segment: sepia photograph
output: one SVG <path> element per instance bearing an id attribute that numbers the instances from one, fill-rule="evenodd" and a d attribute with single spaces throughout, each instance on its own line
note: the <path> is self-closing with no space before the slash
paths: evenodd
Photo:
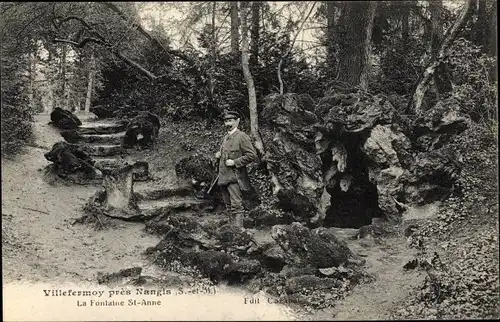
<path id="1" fill-rule="evenodd" d="M 456 320 L 500 318 L 499 250 L 497 0 L 415 0 L 411 1 L 278 1 L 0 2 L 2 232 L 3 321 L 297 321 L 368 320 Z"/>

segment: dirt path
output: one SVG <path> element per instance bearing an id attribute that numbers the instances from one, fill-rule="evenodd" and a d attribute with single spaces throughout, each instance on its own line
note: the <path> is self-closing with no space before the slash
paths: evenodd
<path id="1" fill-rule="evenodd" d="M 50 120 L 48 115 L 38 115 L 35 130 L 38 147 L 27 147 L 25 153 L 12 160 L 2 160 L 2 211 L 4 239 L 3 272 L 5 282 L 20 280 L 25 281 L 74 281 L 95 280 L 96 271 L 112 272 L 135 265 L 146 266 L 140 259 L 140 254 L 144 249 L 157 243 L 158 239 L 142 232 L 143 226 L 139 224 L 125 223 L 117 229 L 105 231 L 98 231 L 82 225 L 71 225 L 74 219 L 82 215 L 81 208 L 86 201 L 100 187 L 71 185 L 73 186 L 50 185 L 43 180 L 41 169 L 50 163 L 44 158 L 43 153 L 48 152 L 53 144 L 61 139 L 58 131 L 47 124 Z"/>
<path id="2" fill-rule="evenodd" d="M 300 316 L 300 320 L 383 320 L 388 319 L 391 309 L 406 299 L 411 289 L 423 281 L 424 275 L 418 271 L 404 271 L 402 267 L 410 260 L 414 258 L 414 252 L 407 247 L 403 237 L 399 236 L 386 239 L 380 243 L 375 243 L 372 239 L 349 241 L 348 244 L 351 249 L 365 258 L 367 272 L 374 277 L 374 281 L 356 286 L 347 297 L 337 303 L 335 307 L 323 309 L 311 314 L 304 314 Z"/>

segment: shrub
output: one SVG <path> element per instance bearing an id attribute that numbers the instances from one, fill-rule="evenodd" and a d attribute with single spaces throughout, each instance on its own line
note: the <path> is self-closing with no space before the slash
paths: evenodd
<path id="1" fill-rule="evenodd" d="M 2 59 L 2 67 L 1 106 L 1 113 L 2 117 L 1 128 L 1 152 L 2 156 L 19 152 L 20 147 L 21 147 L 33 139 L 32 124 L 34 112 L 30 108 L 26 86 L 26 78 L 18 71 L 20 64 L 10 62 L 10 58 L 4 56 Z"/>
<path id="2" fill-rule="evenodd" d="M 496 57 L 491 57 L 481 52 L 481 48 L 463 38 L 456 40 L 445 60 L 449 67 L 454 86 L 452 94 L 460 103 L 462 112 L 469 115 L 473 121 L 489 127 L 495 127 L 498 121 L 497 106 L 497 82 L 495 73 L 496 65 Z"/>

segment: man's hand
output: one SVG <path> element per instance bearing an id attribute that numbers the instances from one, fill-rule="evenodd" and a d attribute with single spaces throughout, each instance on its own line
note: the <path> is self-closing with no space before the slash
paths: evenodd
<path id="1" fill-rule="evenodd" d="M 225 163 L 227 167 L 228 166 L 234 166 L 235 163 L 234 162 L 232 159 L 227 159 Z"/>
<path id="2" fill-rule="evenodd" d="M 219 151 L 215 153 L 215 158 L 218 159 L 222 156 L 221 155 L 220 151 Z"/>

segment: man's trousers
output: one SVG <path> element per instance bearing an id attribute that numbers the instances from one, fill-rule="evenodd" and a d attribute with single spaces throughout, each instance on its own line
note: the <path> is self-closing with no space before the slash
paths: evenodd
<path id="1" fill-rule="evenodd" d="M 239 227 L 243 227 L 243 216 L 244 212 L 243 203 L 243 198 L 242 193 L 237 183 L 232 183 L 221 187 L 223 201 L 225 205 L 227 210 L 233 213 L 235 217 L 235 224 Z"/>

